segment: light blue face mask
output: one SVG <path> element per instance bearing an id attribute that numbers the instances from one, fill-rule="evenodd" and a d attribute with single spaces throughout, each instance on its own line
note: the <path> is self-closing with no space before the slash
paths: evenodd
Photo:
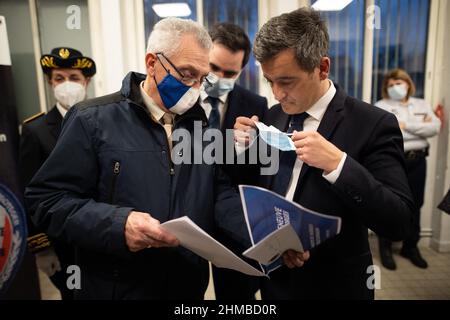
<path id="1" fill-rule="evenodd" d="M 388 94 L 391 99 L 397 101 L 402 101 L 407 95 L 408 89 L 406 85 L 404 84 L 398 84 L 388 88 Z"/>
<path id="2" fill-rule="evenodd" d="M 211 97 L 218 98 L 232 91 L 233 90 L 235 85 L 236 79 L 223 78 L 219 78 L 218 80 L 205 88 L 206 93 Z"/>

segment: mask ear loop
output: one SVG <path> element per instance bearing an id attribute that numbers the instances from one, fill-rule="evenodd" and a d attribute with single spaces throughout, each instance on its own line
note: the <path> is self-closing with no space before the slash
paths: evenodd
<path id="1" fill-rule="evenodd" d="M 166 72 L 170 75 L 170 70 L 167 69 L 164 65 L 159 57 L 159 55 L 161 55 L 165 56 L 161 53 L 159 52 L 155 54 L 157 58 L 158 61 Z M 155 83 L 158 87 L 158 83 L 154 74 L 153 78 L 155 82 Z"/>
<path id="2" fill-rule="evenodd" d="M 178 68 L 163 54 L 165 53 L 159 52 L 161 53 L 157 53 L 157 55 L 159 54 L 163 56 L 164 58 L 170 65 L 181 78 L 184 78 L 184 74 L 178 70 Z M 161 64 L 168 74 L 171 74 L 169 70 L 165 67 L 160 58 L 157 56 Z"/>
<path id="3" fill-rule="evenodd" d="M 156 53 L 156 56 L 161 65 L 168 74 L 170 74 L 170 70 L 168 70 L 162 62 L 160 58 L 159 59 L 159 55 L 163 55 L 161 56 L 166 57 L 162 54 L 164 53 Z"/>
<path id="4" fill-rule="evenodd" d="M 205 78 L 203 83 L 202 84 L 204 88 L 214 87 L 212 86 L 219 81 L 219 78 L 215 75 L 213 73 L 209 73 Z"/>

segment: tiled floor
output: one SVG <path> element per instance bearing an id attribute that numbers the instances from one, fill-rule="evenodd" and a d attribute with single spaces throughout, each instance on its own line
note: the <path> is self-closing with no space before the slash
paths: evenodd
<path id="1" fill-rule="evenodd" d="M 401 244 L 397 243 L 393 245 L 394 258 L 398 268 L 394 271 L 389 270 L 382 267 L 379 258 L 378 244 L 374 235 L 370 240 L 374 259 L 374 264 L 380 266 L 381 272 L 381 289 L 375 291 L 376 300 L 450 300 L 450 253 L 439 253 L 427 247 L 420 247 L 422 255 L 429 265 L 428 269 L 421 269 L 416 267 L 408 260 L 399 255 Z"/>
<path id="2" fill-rule="evenodd" d="M 431 249 L 426 247 L 421 247 L 421 251 L 423 256 L 427 261 L 429 265 L 428 269 L 420 269 L 412 265 L 410 261 L 402 257 L 398 254 L 400 247 L 399 243 L 393 245 L 394 257 L 397 264 L 397 270 L 393 272 L 382 267 L 378 256 L 378 247 L 375 235 L 371 236 L 370 241 L 374 258 L 374 264 L 380 267 L 381 275 L 381 288 L 375 292 L 376 300 L 450 300 L 450 253 L 438 253 Z M 59 293 L 44 274 L 40 271 L 41 291 L 43 299 L 54 300 L 60 299 Z M 214 300 L 215 298 L 211 280 L 205 296 L 205 300 Z M 259 298 L 259 292 L 256 297 Z"/>
<path id="3" fill-rule="evenodd" d="M 41 286 L 41 296 L 43 300 L 60 300 L 61 298 L 59 291 L 56 288 L 51 282 L 49 279 L 43 272 L 39 270 L 39 278 Z M 210 282 L 206 292 L 205 295 L 205 300 L 215 300 L 214 288 L 213 285 L 212 280 L 212 276 L 210 276 Z M 258 299 L 260 297 L 259 292 L 256 295 Z M 210 275 L 212 273 L 210 269 Z"/>

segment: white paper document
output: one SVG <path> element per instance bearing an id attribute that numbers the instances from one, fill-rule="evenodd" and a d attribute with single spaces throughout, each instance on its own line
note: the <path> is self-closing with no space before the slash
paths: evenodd
<path id="1" fill-rule="evenodd" d="M 248 275 L 257 276 L 267 276 L 262 271 L 255 268 L 240 258 L 227 248 L 213 238 L 186 216 L 180 218 L 168 221 L 160 225 L 165 229 L 179 239 L 181 245 L 218 267 L 232 269 Z"/>
<path id="2" fill-rule="evenodd" d="M 303 246 L 297 234 L 291 225 L 288 224 L 281 227 L 273 232 L 256 244 L 245 251 L 243 255 L 249 258 L 256 260 L 265 265 L 268 265 L 275 261 L 286 251 L 291 249 L 300 252 L 304 252 Z"/>
<path id="3" fill-rule="evenodd" d="M 260 187 L 239 185 L 240 193 L 247 225 L 253 246 L 244 252 L 244 256 L 254 259 L 260 263 L 267 274 L 283 265 L 282 255 L 286 250 L 291 249 L 300 252 L 308 251 L 340 233 L 341 218 L 324 214 L 308 209 L 269 190 Z"/>
<path id="4" fill-rule="evenodd" d="M 260 187 L 239 185 L 239 188 L 246 222 L 251 240 L 253 245 L 242 254 L 256 261 L 260 264 L 261 269 L 257 269 L 242 259 L 212 237 L 186 216 L 165 222 L 160 226 L 177 237 L 182 246 L 218 267 L 232 269 L 251 276 L 264 276 L 268 277 L 269 273 L 283 265 L 281 255 L 289 249 L 299 252 L 305 252 L 319 245 L 326 240 L 339 234 L 341 225 L 341 218 L 327 215 L 310 210 L 273 192 Z"/>

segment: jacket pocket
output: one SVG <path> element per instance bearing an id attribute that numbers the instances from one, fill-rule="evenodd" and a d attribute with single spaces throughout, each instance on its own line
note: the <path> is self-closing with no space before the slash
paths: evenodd
<path id="1" fill-rule="evenodd" d="M 111 182 L 111 187 L 109 197 L 109 203 L 114 205 L 116 187 L 117 183 L 117 180 L 120 173 L 121 167 L 121 165 L 119 161 L 115 161 L 113 162 L 113 166 L 112 168 L 113 174 Z"/>

